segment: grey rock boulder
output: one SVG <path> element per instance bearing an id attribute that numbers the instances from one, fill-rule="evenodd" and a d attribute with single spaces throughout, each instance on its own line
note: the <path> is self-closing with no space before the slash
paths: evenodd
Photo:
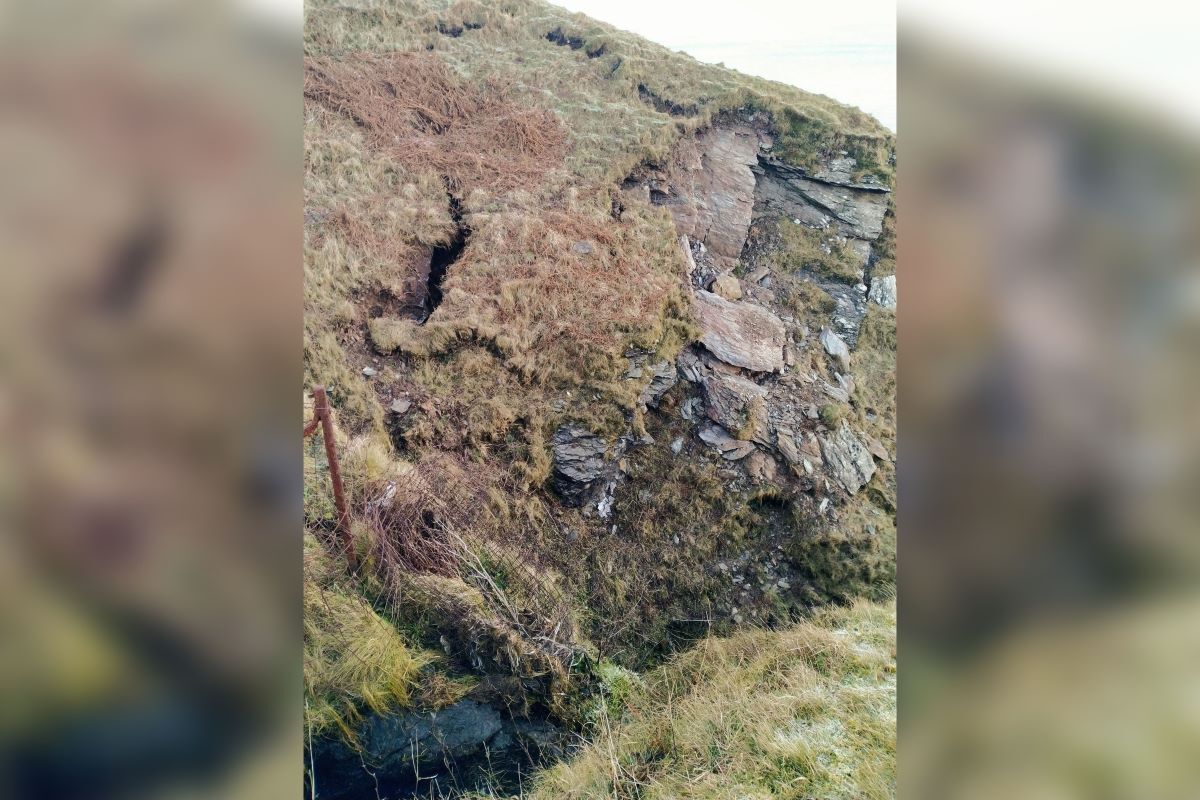
<path id="1" fill-rule="evenodd" d="M 360 753 L 336 735 L 315 740 L 308 755 L 315 765 L 313 795 L 332 800 L 349 800 L 381 794 L 392 797 L 438 795 L 457 787 L 483 785 L 494 778 L 492 763 L 512 763 L 524 771 L 546 759 L 560 755 L 566 740 L 565 733 L 547 722 L 515 719 L 492 706 L 467 698 L 436 712 L 408 712 L 369 715 L 355 732 Z"/>
<path id="2" fill-rule="evenodd" d="M 819 340 L 825 351 L 831 356 L 836 358 L 844 371 L 848 371 L 849 367 L 850 352 L 847 344 L 839 335 L 835 333 L 829 328 L 824 328 L 821 332 Z"/>
<path id="3" fill-rule="evenodd" d="M 769 310 L 748 302 L 732 302 L 706 291 L 695 291 L 695 308 L 701 329 L 701 342 L 715 357 L 731 365 L 758 372 L 779 372 L 783 366 L 783 349 L 786 339 L 786 331 L 783 322 Z"/>
<path id="4" fill-rule="evenodd" d="M 639 404 L 644 407 L 656 405 L 659 399 L 678 382 L 678 372 L 675 363 L 666 360 L 650 365 L 646 368 L 650 375 L 649 382 L 639 395 Z"/>
<path id="5" fill-rule="evenodd" d="M 872 280 L 868 294 L 869 301 L 889 310 L 895 310 L 897 306 L 897 296 L 896 275 L 876 277 Z"/>
<path id="6" fill-rule="evenodd" d="M 827 183 L 844 186 L 849 188 L 873 191 L 886 191 L 887 187 L 882 185 L 878 178 L 873 175 L 868 175 L 856 179 L 857 163 L 855 159 L 847 156 L 842 156 L 830 159 L 820 164 L 812 175 L 814 179 Z"/>
<path id="7" fill-rule="evenodd" d="M 735 439 L 719 426 L 710 424 L 702 428 L 699 433 L 700 439 L 713 447 L 720 452 L 723 458 L 733 461 L 742 459 L 754 452 L 756 448 L 752 442 Z"/>
<path id="8" fill-rule="evenodd" d="M 761 439 L 767 436 L 768 420 L 766 401 L 768 392 L 764 387 L 738 376 L 716 371 L 705 374 L 701 384 L 708 418 L 739 438 L 747 440 Z"/>
<path id="9" fill-rule="evenodd" d="M 852 495 L 861 489 L 874 475 L 876 468 L 871 454 L 868 449 L 851 430 L 847 422 L 843 420 L 839 428 L 831 434 L 818 436 L 821 452 L 830 475 Z"/>
<path id="10" fill-rule="evenodd" d="M 566 425 L 555 432 L 552 441 L 553 467 L 551 479 L 553 487 L 567 505 L 574 507 L 582 506 L 605 475 L 608 467 L 606 459 L 608 446 L 604 440 L 579 425 Z"/>
<path id="11" fill-rule="evenodd" d="M 870 241 L 880 237 L 887 208 L 886 187 L 861 183 L 840 183 L 832 170 L 824 174 L 834 180 L 820 180 L 801 169 L 772 160 L 760 164 L 761 177 L 756 188 L 757 200 L 766 206 L 812 227 L 823 228 L 831 226 L 844 236 Z"/>

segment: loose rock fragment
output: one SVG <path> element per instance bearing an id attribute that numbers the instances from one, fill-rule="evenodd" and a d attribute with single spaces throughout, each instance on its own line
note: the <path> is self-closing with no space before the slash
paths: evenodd
<path id="1" fill-rule="evenodd" d="M 850 494 L 854 494 L 871 479 L 877 469 L 868 449 L 852 432 L 847 422 L 843 420 L 836 432 L 819 437 L 821 453 L 832 477 L 838 481 Z"/>
<path id="2" fill-rule="evenodd" d="M 786 340 L 786 331 L 783 323 L 776 315 L 764 308 L 748 302 L 731 302 L 715 294 L 701 290 L 695 293 L 697 314 L 702 332 L 701 343 L 715 356 L 726 363 L 753 371 L 778 372 L 783 368 L 783 346 Z"/>

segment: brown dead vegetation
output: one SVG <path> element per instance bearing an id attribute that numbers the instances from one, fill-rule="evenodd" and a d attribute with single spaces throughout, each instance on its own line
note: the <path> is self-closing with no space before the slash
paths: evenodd
<path id="1" fill-rule="evenodd" d="M 498 192 L 539 186 L 547 171 L 562 162 L 567 146 L 567 130 L 550 111 L 522 106 L 512 100 L 506 87 L 493 80 L 478 88 L 460 78 L 437 56 L 421 53 L 396 53 L 381 55 L 359 53 L 342 58 L 306 57 L 304 95 L 352 119 L 367 132 L 370 144 L 413 170 L 432 169 L 445 176 L 453 193 L 466 194 L 477 188 Z"/>

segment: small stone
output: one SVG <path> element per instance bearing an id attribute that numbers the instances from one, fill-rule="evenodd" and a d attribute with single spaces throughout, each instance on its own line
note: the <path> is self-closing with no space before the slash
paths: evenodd
<path id="1" fill-rule="evenodd" d="M 870 437 L 866 443 L 868 451 L 874 456 L 885 461 L 890 461 L 890 456 L 887 450 L 878 438 Z"/>
<path id="2" fill-rule="evenodd" d="M 663 361 L 649 366 L 651 377 L 650 381 L 639 395 L 639 404 L 644 407 L 651 406 L 656 406 L 660 398 L 678 382 L 678 371 L 675 363 L 668 361 Z"/>
<path id="3" fill-rule="evenodd" d="M 822 388 L 824 392 L 832 398 L 842 403 L 850 403 L 850 398 L 848 392 L 843 388 L 836 386 L 822 380 Z"/>
<path id="4" fill-rule="evenodd" d="M 367 366 L 362 369 L 362 373 L 364 376 L 369 378 L 377 375 L 377 370 L 371 367 Z"/>
<path id="5" fill-rule="evenodd" d="M 389 407 L 391 412 L 397 415 L 405 415 L 412 405 L 411 400 L 405 398 L 396 398 Z"/>
<path id="6" fill-rule="evenodd" d="M 768 267 L 762 266 L 756 269 L 747 275 L 746 280 L 748 283 L 757 284 L 769 275 L 770 271 Z"/>
<path id="7" fill-rule="evenodd" d="M 897 288 L 895 275 L 890 275 L 873 278 L 868 294 L 868 300 L 884 308 L 895 310 L 897 305 Z"/>
<path id="8" fill-rule="evenodd" d="M 683 449 L 684 441 L 682 437 L 675 439 L 671 444 L 671 450 L 675 455 L 679 455 Z"/>
<path id="9" fill-rule="evenodd" d="M 772 482 L 777 478 L 777 464 L 775 459 L 760 451 L 756 451 L 747 458 L 745 463 L 748 475 L 757 482 L 761 483 Z"/>
<path id="10" fill-rule="evenodd" d="M 726 300 L 735 301 L 742 298 L 742 290 L 739 281 L 732 274 L 724 273 L 716 278 L 713 282 L 711 287 L 711 291 Z"/>
<path id="11" fill-rule="evenodd" d="M 820 437 L 820 448 L 822 456 L 832 476 L 852 495 L 870 481 L 876 470 L 875 464 L 869 451 L 850 429 L 848 423 L 843 419 L 839 428 L 833 433 Z"/>
<path id="12" fill-rule="evenodd" d="M 733 461 L 746 457 L 756 449 L 752 442 L 735 439 L 717 425 L 707 425 L 698 433 L 701 440 L 715 447 L 725 459 Z"/>
<path id="13" fill-rule="evenodd" d="M 849 371 L 849 367 L 850 351 L 845 341 L 837 334 L 828 328 L 824 328 L 820 335 L 819 340 L 826 352 L 832 357 L 836 358 L 842 367 L 843 371 Z"/>
<path id="14" fill-rule="evenodd" d="M 676 364 L 679 374 L 686 380 L 693 383 L 700 380 L 701 372 L 701 363 L 699 358 L 692 348 L 686 348 L 680 352 L 676 360 Z"/>
<path id="15" fill-rule="evenodd" d="M 595 248 L 592 242 L 584 240 L 576 242 L 572 245 L 572 251 L 581 255 L 589 255 L 593 253 Z"/>

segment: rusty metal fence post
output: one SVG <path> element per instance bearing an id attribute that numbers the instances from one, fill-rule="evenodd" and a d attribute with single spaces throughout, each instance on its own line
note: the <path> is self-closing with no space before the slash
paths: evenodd
<path id="1" fill-rule="evenodd" d="M 313 386 L 314 408 L 314 417 L 304 428 L 303 437 L 311 435 L 320 423 L 332 485 L 337 516 L 336 528 L 349 569 L 357 573 L 358 567 L 357 555 L 354 549 L 349 516 L 336 448 L 331 410 L 325 387 L 321 385 Z"/>

